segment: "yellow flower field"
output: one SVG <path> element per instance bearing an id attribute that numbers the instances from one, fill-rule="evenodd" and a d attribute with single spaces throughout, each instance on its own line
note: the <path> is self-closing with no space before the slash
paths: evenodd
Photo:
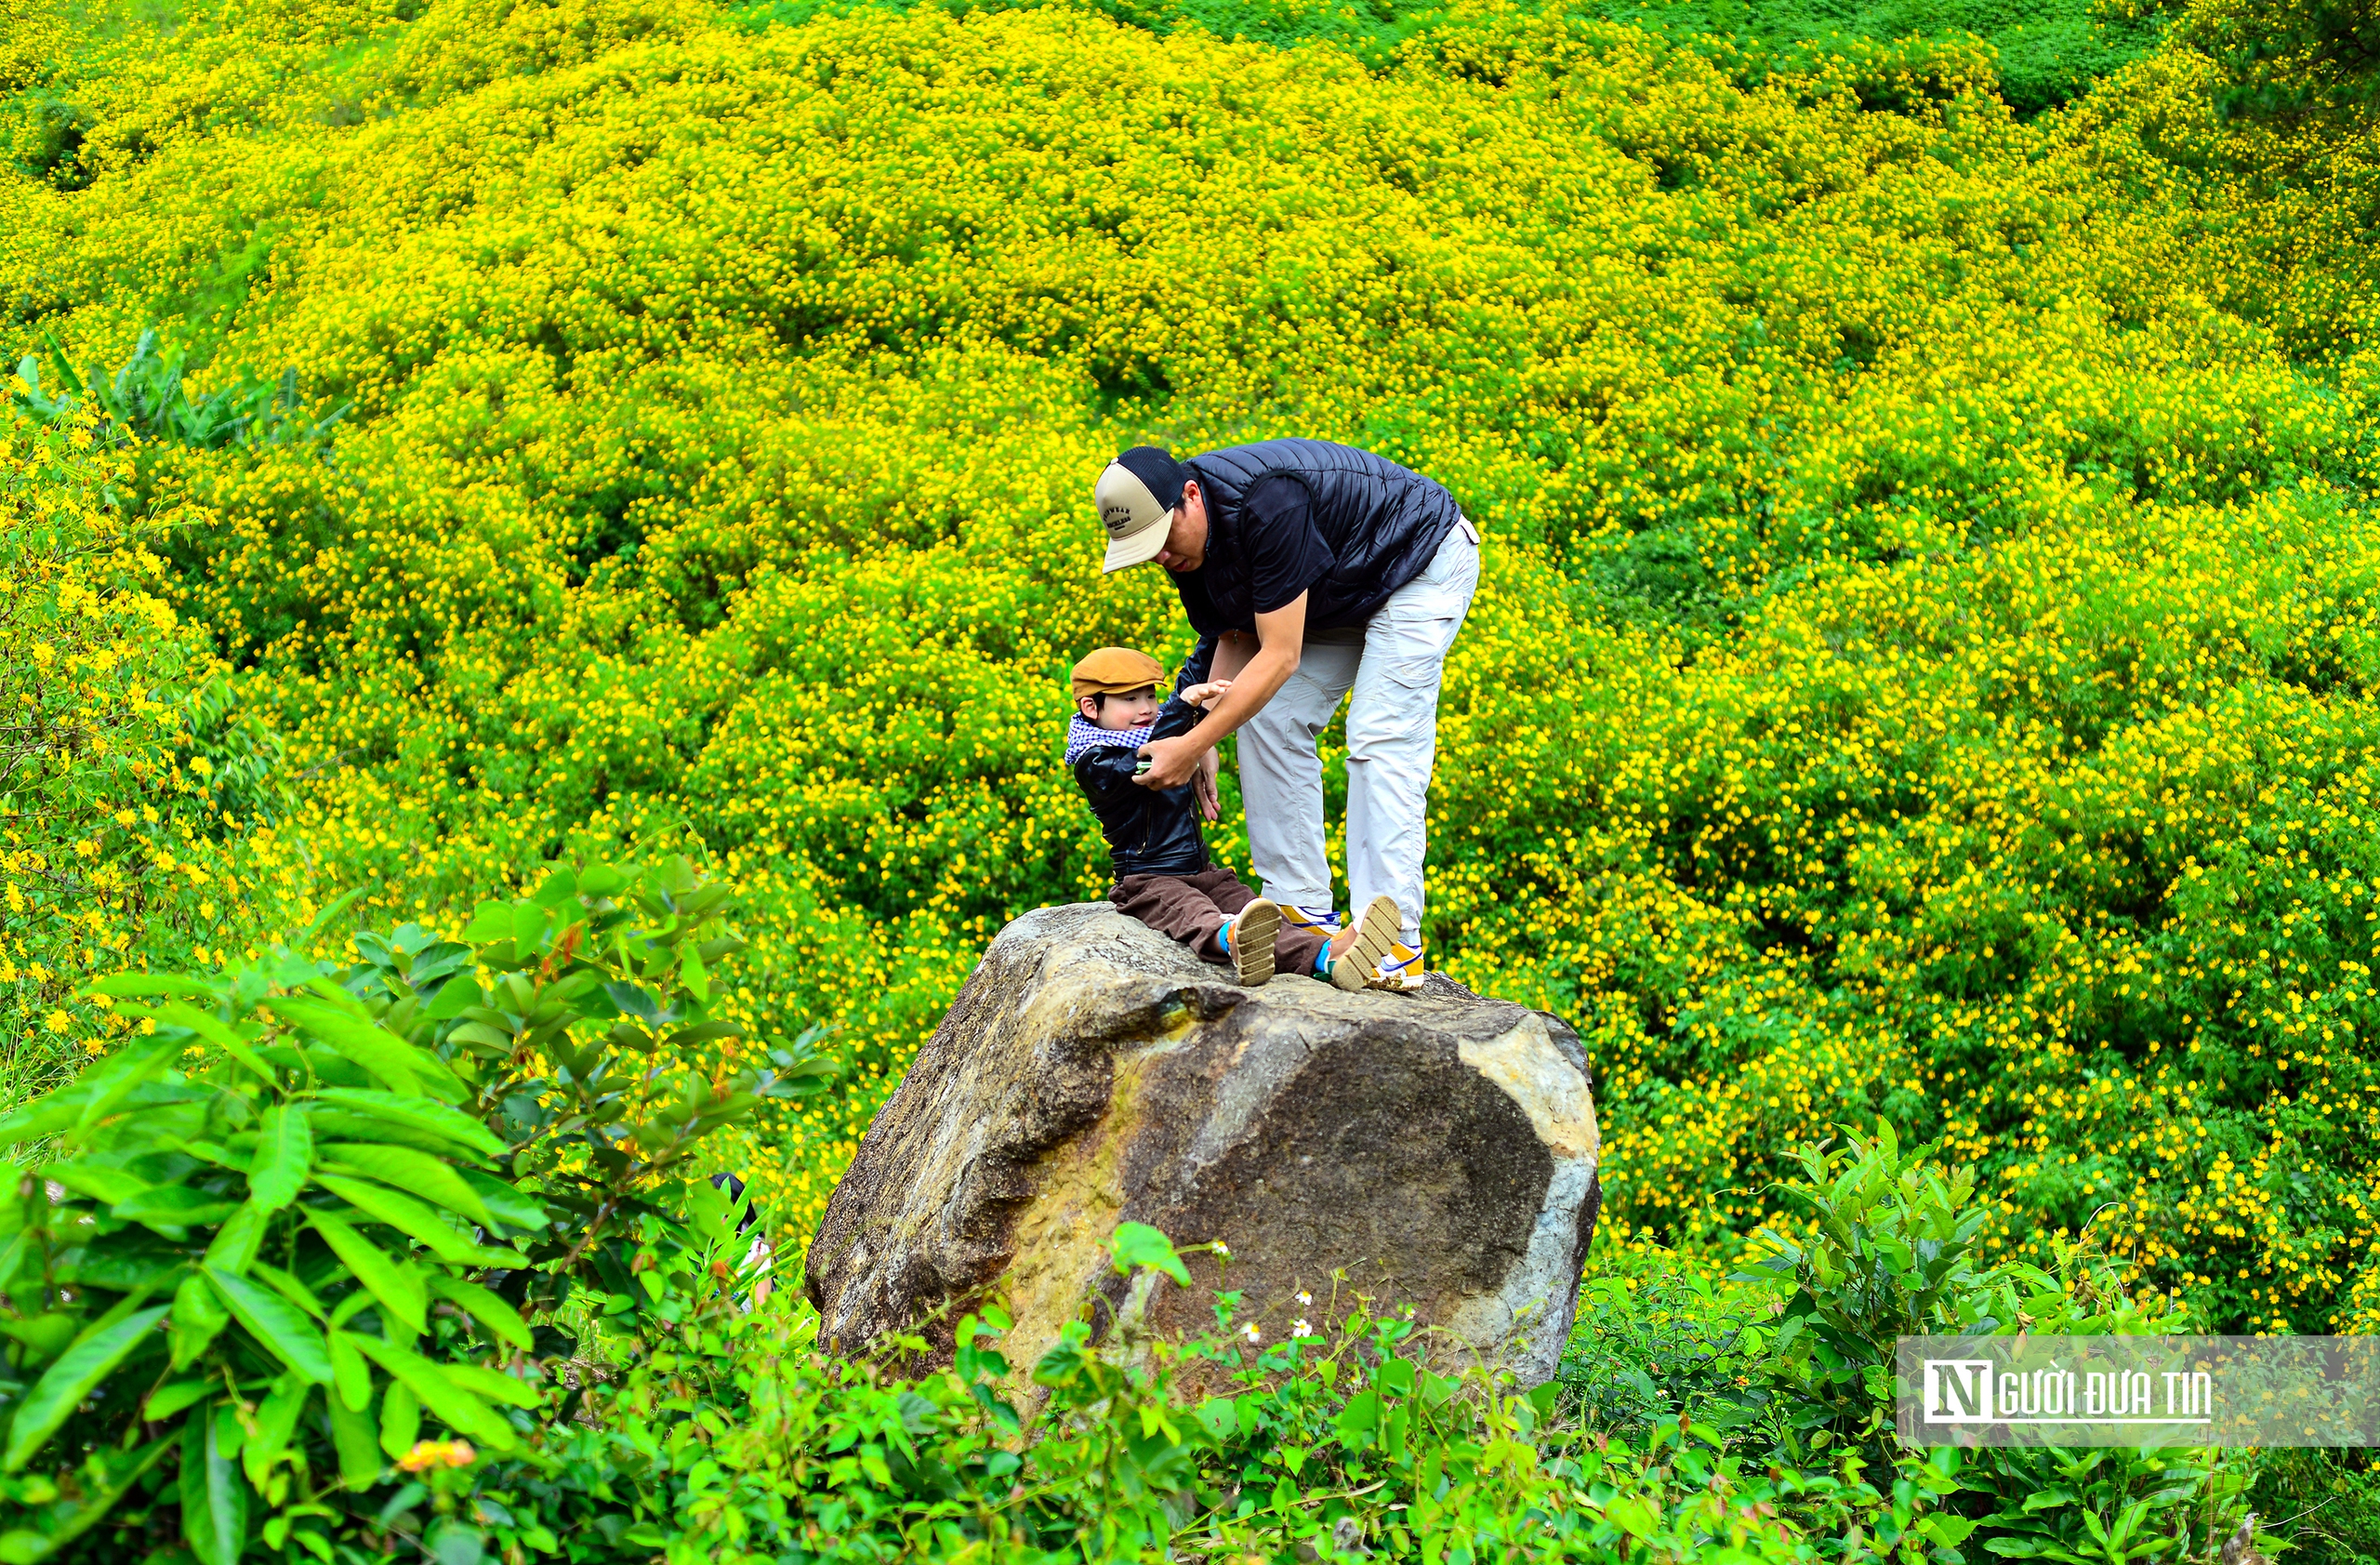
<path id="1" fill-rule="evenodd" d="M 1114 449 L 1300 432 L 1368 445 L 1445 481 L 1490 536 L 1484 587 L 1450 667 L 1434 811 L 1432 955 L 1463 983 L 1559 1011 L 1590 1041 L 1608 1140 L 1606 1216 L 1620 1235 L 1721 1245 L 1769 1217 L 1783 1147 L 1882 1116 L 1982 1168 L 2003 1253 L 2037 1256 L 2082 1233 L 2229 1330 L 2380 1325 L 2380 1168 L 2364 1130 L 2377 1094 L 2380 553 L 2368 140 L 2351 117 L 2227 115 L 2228 10 L 2201 0 L 2163 48 L 2064 109 L 2017 120 L 1980 45 L 1862 46 L 1775 70 L 1582 14 L 1475 0 L 1384 58 L 1137 30 L 1078 6 L 863 11 L 756 31 L 721 7 L 629 0 L 278 0 L 186 11 L 168 48 L 129 10 L 45 64 L 0 64 L 16 163 L 0 179 L 0 347 L 110 367 L 153 325 L 218 386 L 292 369 L 314 408 L 353 405 L 331 443 L 116 452 L 123 512 L 156 518 L 154 584 L 194 648 L 156 687 L 215 678 L 277 751 L 287 817 L 199 829 L 213 912 L 156 929 L 207 948 L 259 941 L 360 886 L 367 912 L 459 926 L 474 900 L 573 857 L 685 852 L 743 888 L 740 1015 L 763 1034 L 831 1023 L 846 1085 L 740 1153 L 799 1231 L 992 932 L 1018 910 L 1104 889 L 1099 836 L 1061 767 L 1066 665 L 1111 641 L 1178 657 L 1189 638 L 1157 572 L 1101 581 L 1088 485 Z M 6 1015 L 25 1054 L 55 1009 L 73 1040 L 103 1040 L 105 1017 L 20 977 Z M 131 958 L 132 903 L 57 964 L 90 974 Z M 99 483 L 28 468 L 29 422 L 6 448 L 12 485 Z"/>

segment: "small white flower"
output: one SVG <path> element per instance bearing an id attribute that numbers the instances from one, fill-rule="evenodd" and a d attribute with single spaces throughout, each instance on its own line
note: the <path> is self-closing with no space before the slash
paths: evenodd
<path id="1" fill-rule="evenodd" d="M 1292 1322 L 1292 1334 L 1301 1337 L 1312 1334 L 1312 1328 L 1306 1320 L 1300 1318 Z"/>
<path id="2" fill-rule="evenodd" d="M 1311 1293 L 1301 1290 L 1295 1296 L 1299 1304 L 1302 1306 L 1311 1307 L 1313 1301 Z"/>
<path id="3" fill-rule="evenodd" d="M 1258 1324 L 1251 1322 L 1243 1328 L 1244 1334 L 1251 1344 L 1260 1341 L 1262 1334 L 1261 1328 Z"/>
<path id="4" fill-rule="evenodd" d="M 1211 1247 L 1214 1253 L 1220 1256 L 1228 1257 L 1230 1253 L 1229 1248 L 1223 1240 L 1214 1240 Z"/>

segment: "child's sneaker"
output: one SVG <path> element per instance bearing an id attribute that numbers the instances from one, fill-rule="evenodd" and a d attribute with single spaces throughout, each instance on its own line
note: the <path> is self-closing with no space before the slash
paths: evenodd
<path id="1" fill-rule="evenodd" d="M 1260 987 L 1268 982 L 1275 970 L 1276 937 L 1283 922 L 1281 908 L 1268 899 L 1257 898 L 1248 903 L 1229 922 L 1226 931 L 1228 951 L 1234 962 L 1239 982 L 1246 987 Z"/>
<path id="2" fill-rule="evenodd" d="M 1394 899 L 1384 895 L 1375 897 L 1365 908 L 1354 928 L 1352 937 L 1332 961 L 1331 979 L 1338 988 L 1351 991 L 1362 989 L 1377 981 L 1381 962 L 1390 953 L 1401 926 L 1401 918 Z"/>
<path id="3" fill-rule="evenodd" d="M 1424 987 L 1424 967 L 1421 950 L 1396 939 L 1380 963 L 1378 975 L 1368 987 L 1413 992 Z"/>

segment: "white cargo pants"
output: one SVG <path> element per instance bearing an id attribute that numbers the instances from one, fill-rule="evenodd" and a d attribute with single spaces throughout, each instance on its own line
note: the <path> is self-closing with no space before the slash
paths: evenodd
<path id="1" fill-rule="evenodd" d="M 1238 767 L 1253 867 L 1266 897 L 1323 922 L 1333 920 L 1332 879 L 1325 846 L 1323 792 L 1317 741 L 1349 691 L 1347 834 L 1351 907 L 1359 911 L 1377 894 L 1394 897 L 1403 921 L 1400 939 L 1418 951 L 1423 904 L 1427 793 L 1435 762 L 1436 704 L 1446 656 L 1467 614 L 1480 573 L 1478 534 L 1465 518 L 1448 534 L 1424 572 L 1391 595 L 1362 630 L 1362 642 L 1308 641 L 1298 670 L 1264 708 L 1238 730 Z"/>

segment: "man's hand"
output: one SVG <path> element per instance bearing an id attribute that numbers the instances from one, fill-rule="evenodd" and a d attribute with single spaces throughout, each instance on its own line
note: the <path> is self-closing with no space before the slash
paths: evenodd
<path id="1" fill-rule="evenodd" d="M 1200 756 L 1211 747 L 1202 744 L 1196 734 L 1151 742 L 1140 748 L 1138 754 L 1150 760 L 1149 769 L 1136 775 L 1134 780 L 1143 786 L 1157 789 L 1176 788 L 1189 782 L 1199 768 Z"/>
<path id="2" fill-rule="evenodd" d="M 1201 756 L 1199 765 L 1194 779 L 1194 796 L 1205 819 L 1211 822 L 1220 818 L 1220 799 L 1218 780 L 1220 763 L 1219 751 L 1210 748 Z"/>

